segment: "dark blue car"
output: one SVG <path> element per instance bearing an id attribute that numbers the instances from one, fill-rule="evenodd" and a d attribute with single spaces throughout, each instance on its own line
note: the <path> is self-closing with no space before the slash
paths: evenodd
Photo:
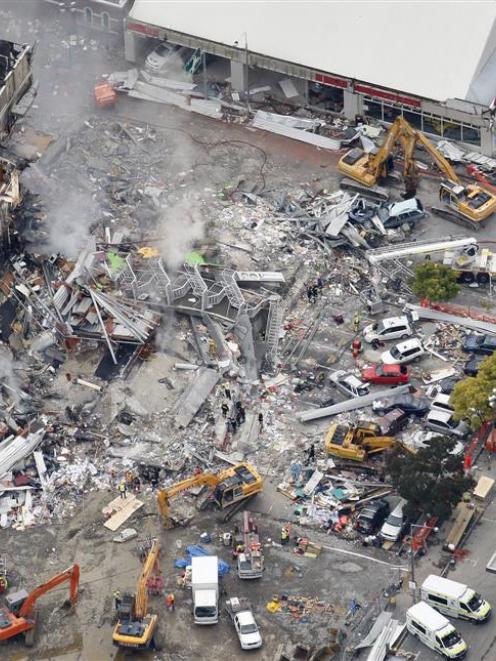
<path id="1" fill-rule="evenodd" d="M 474 353 L 489 356 L 496 350 L 496 336 L 490 335 L 478 335 L 473 334 L 465 336 L 462 348 L 463 352 Z"/>

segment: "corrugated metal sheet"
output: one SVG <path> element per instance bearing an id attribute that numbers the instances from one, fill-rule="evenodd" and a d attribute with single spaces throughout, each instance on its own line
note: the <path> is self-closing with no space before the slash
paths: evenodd
<path id="1" fill-rule="evenodd" d="M 271 113 L 262 113 L 258 110 L 252 123 L 255 128 L 264 130 L 319 147 L 335 151 L 340 149 L 340 141 L 335 140 L 330 138 L 289 126 L 266 116 Z"/>

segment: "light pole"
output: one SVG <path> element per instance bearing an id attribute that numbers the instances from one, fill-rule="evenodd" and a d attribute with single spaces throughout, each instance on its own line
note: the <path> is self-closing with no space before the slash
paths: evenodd
<path id="1" fill-rule="evenodd" d="M 418 528 L 423 529 L 425 526 L 425 524 L 418 524 L 410 523 L 410 568 L 411 578 L 409 586 L 412 591 L 413 603 L 417 602 L 416 601 L 417 593 L 415 577 L 415 561 L 414 538 L 413 529 Z"/>

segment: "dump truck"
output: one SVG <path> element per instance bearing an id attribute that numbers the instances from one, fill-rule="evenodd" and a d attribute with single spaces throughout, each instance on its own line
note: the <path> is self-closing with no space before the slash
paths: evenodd
<path id="1" fill-rule="evenodd" d="M 325 448 L 328 454 L 345 459 L 350 459 L 356 461 L 365 461 L 369 455 L 381 452 L 396 445 L 397 441 L 394 437 L 381 435 L 381 430 L 379 424 L 372 422 L 359 422 L 356 426 L 334 423 L 329 429 L 325 438 Z"/>
<path id="2" fill-rule="evenodd" d="M 237 556 L 237 571 L 239 579 L 256 579 L 262 577 L 264 568 L 264 559 L 260 540 L 257 527 L 253 520 L 251 513 L 245 510 L 243 520 L 243 550 Z"/>

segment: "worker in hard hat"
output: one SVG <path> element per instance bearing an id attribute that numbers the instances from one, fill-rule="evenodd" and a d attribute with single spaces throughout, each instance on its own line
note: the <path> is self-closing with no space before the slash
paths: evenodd
<path id="1" fill-rule="evenodd" d="M 281 530 L 281 545 L 285 545 L 289 543 L 289 531 L 287 527 L 288 526 L 283 526 Z"/>
<path id="2" fill-rule="evenodd" d="M 119 590 L 115 590 L 113 594 L 114 602 L 116 611 L 117 609 L 118 611 L 122 600 L 121 598 L 121 594 Z"/>
<path id="3" fill-rule="evenodd" d="M 166 595 L 166 599 L 165 600 L 167 609 L 171 612 L 173 612 L 175 607 L 175 598 L 173 593 L 170 593 Z"/>

